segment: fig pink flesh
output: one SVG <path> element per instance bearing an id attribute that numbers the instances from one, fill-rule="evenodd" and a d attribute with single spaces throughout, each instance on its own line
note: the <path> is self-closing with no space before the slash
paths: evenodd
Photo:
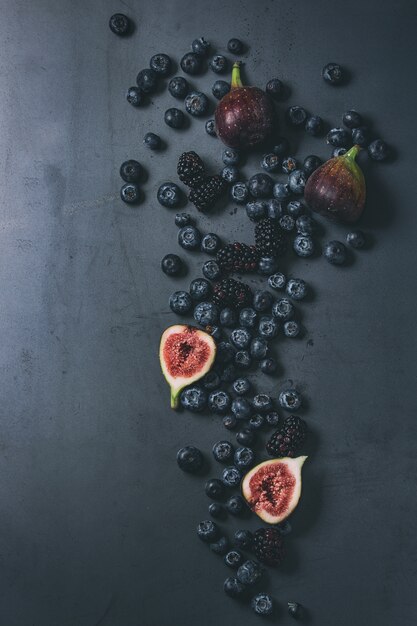
<path id="1" fill-rule="evenodd" d="M 180 333 L 174 333 L 168 337 L 163 348 L 163 357 L 169 374 L 173 377 L 191 377 L 208 361 L 210 354 L 210 348 L 208 344 L 200 338 L 197 329 L 190 327 Z"/>
<path id="2" fill-rule="evenodd" d="M 275 517 L 280 516 L 286 512 L 291 502 L 296 484 L 296 479 L 293 473 L 285 463 L 274 463 L 259 468 L 257 472 L 253 475 L 249 482 L 251 496 L 250 501 L 250 506 L 254 511 L 263 510 Z"/>

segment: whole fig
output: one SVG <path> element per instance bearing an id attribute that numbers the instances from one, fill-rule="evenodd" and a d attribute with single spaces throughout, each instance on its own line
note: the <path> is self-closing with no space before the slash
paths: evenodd
<path id="1" fill-rule="evenodd" d="M 354 222 L 360 217 L 364 209 L 366 194 L 366 187 L 363 173 L 355 159 L 360 149 L 360 145 L 355 145 L 341 156 L 331 158 L 321 166 L 308 178 L 305 188 L 304 197 L 310 209 L 332 220 L 340 220 L 344 222 Z"/>
<path id="2" fill-rule="evenodd" d="M 217 106 L 215 114 L 216 133 L 227 146 L 235 148 L 246 148 L 255 146 L 261 143 L 272 133 L 274 120 L 274 108 L 270 96 L 264 91 L 257 87 L 243 86 L 240 76 L 240 63 L 236 62 L 233 66 L 230 92 L 225 95 Z"/>

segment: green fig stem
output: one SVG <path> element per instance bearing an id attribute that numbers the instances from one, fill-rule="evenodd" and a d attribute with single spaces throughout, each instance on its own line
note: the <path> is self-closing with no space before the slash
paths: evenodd
<path id="1" fill-rule="evenodd" d="M 349 160 L 354 161 L 357 155 L 361 149 L 361 146 L 356 144 L 346 152 L 343 156 L 343 158 L 345 158 Z"/>
<path id="2" fill-rule="evenodd" d="M 232 71 L 231 86 L 231 90 L 243 87 L 243 84 L 241 80 L 240 73 L 240 67 L 241 63 L 237 60 L 233 65 Z"/>
<path id="3" fill-rule="evenodd" d="M 171 400 L 170 404 L 171 408 L 175 410 L 178 409 L 179 403 L 179 392 L 175 391 L 175 392 L 171 390 L 170 400 Z"/>

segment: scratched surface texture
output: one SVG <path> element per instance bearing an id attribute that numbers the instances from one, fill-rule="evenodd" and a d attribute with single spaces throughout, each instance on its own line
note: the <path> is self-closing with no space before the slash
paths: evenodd
<path id="1" fill-rule="evenodd" d="M 337 270 L 322 259 L 285 261 L 284 270 L 309 282 L 314 296 L 300 306 L 306 333 L 300 341 L 277 341 L 280 370 L 277 378 L 259 381 L 259 388 L 274 394 L 291 380 L 304 394 L 307 406 L 303 414 L 312 429 L 302 500 L 292 520 L 285 564 L 264 583 L 278 603 L 272 623 L 290 625 L 285 602 L 294 599 L 309 608 L 305 623 L 317 626 L 406 626 L 417 623 L 415 584 L 416 364 L 416 302 L 415 111 L 416 5 L 410 0 L 393 3 L 385 0 L 316 2 L 187 0 L 121 1 L 2 0 L 0 48 L 1 189 L 0 232 L 1 338 L 0 469 L 0 624 L 11 626 L 210 626 L 216 623 L 246 626 L 257 621 L 251 610 L 225 597 L 221 588 L 228 569 L 195 536 L 195 524 L 208 516 L 202 479 L 183 475 L 174 462 L 178 447 L 195 442 L 208 456 L 212 443 L 226 435 L 219 418 L 170 412 L 168 390 L 160 374 L 157 353 L 160 332 L 175 320 L 167 305 L 169 293 L 199 273 L 203 255 L 188 257 L 189 277 L 172 282 L 158 269 L 163 252 L 179 252 L 172 212 L 157 205 L 156 190 L 161 181 L 175 180 L 175 160 L 183 149 L 197 149 L 214 169 L 221 166 L 221 144 L 204 133 L 204 121 L 192 119 L 186 132 L 176 132 L 163 125 L 163 112 L 174 103 L 164 85 L 147 106 L 136 110 L 125 101 L 125 91 L 154 52 L 167 52 L 178 62 L 194 37 L 204 35 L 223 53 L 229 36 L 241 37 L 247 44 L 245 80 L 263 86 L 270 77 L 280 76 L 291 89 L 290 98 L 278 108 L 300 103 L 336 127 L 345 108 L 356 107 L 372 122 L 375 132 L 397 147 L 395 163 L 369 167 L 363 159 L 370 195 L 362 226 L 372 237 L 372 248 L 357 254 L 349 267 Z M 229 205 L 210 218 L 197 217 L 201 230 L 221 233 L 225 239 L 251 241 L 251 227 L 242 210 Z M 126 158 L 137 158 L 146 168 L 145 201 L 135 209 L 120 202 L 118 167 Z M 349 67 L 350 83 L 334 90 L 321 81 L 320 68 L 331 60 Z M 131 38 L 119 39 L 108 30 L 108 17 L 119 9 L 135 19 L 137 29 Z M 289 133 L 298 156 L 330 154 L 324 140 Z M 161 154 L 150 154 L 141 143 L 148 130 L 159 132 L 168 146 Z M 191 83 L 208 92 L 216 76 L 208 72 Z M 344 238 L 347 229 L 326 224 L 324 238 Z M 245 176 L 259 169 L 259 153 L 243 166 Z M 243 525 L 254 529 L 260 524 L 228 520 L 227 533 Z"/>

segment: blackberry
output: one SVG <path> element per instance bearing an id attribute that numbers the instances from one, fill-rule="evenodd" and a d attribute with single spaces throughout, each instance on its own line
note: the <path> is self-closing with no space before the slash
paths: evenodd
<path id="1" fill-rule="evenodd" d="M 243 243 L 235 242 L 231 244 L 228 244 L 219 250 L 216 256 L 216 260 L 221 269 L 225 271 L 244 272 L 255 271 L 257 268 L 259 257 L 258 252 L 254 245 L 253 247 Z"/>
<path id="2" fill-rule="evenodd" d="M 264 218 L 257 223 L 255 227 L 255 241 L 256 247 L 260 254 L 266 256 L 275 255 L 273 256 L 281 255 L 286 251 L 286 240 L 283 232 L 274 220 L 270 218 Z"/>
<path id="3" fill-rule="evenodd" d="M 177 168 L 177 173 L 181 181 L 189 187 L 194 188 L 202 183 L 204 175 L 204 165 L 202 160 L 196 152 L 192 151 L 182 153 L 178 161 Z"/>
<path id="4" fill-rule="evenodd" d="M 207 176 L 199 185 L 192 189 L 189 195 L 189 199 L 196 207 L 200 211 L 205 212 L 210 210 L 225 191 L 226 191 L 227 185 L 226 181 L 219 175 Z"/>
<path id="5" fill-rule="evenodd" d="M 276 566 L 280 564 L 284 556 L 282 535 L 277 528 L 261 528 L 254 532 L 253 551 L 256 557 L 261 563 L 272 566 Z"/>
<path id="6" fill-rule="evenodd" d="M 307 430 L 306 423 L 299 417 L 294 415 L 285 419 L 281 427 L 273 433 L 266 445 L 266 449 L 269 455 L 275 457 L 294 457 L 304 440 L 306 435 Z"/>
<path id="7" fill-rule="evenodd" d="M 252 300 L 252 293 L 250 287 L 239 281 L 229 278 L 221 281 L 213 286 L 213 302 L 218 305 L 223 307 L 226 306 L 241 308 L 250 305 Z"/>

